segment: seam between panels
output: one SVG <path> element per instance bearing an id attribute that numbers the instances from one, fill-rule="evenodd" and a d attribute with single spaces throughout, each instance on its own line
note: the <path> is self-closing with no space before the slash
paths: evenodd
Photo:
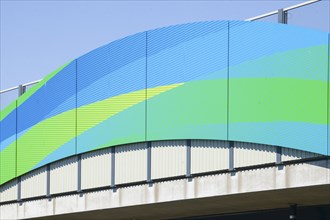
<path id="1" fill-rule="evenodd" d="M 328 97 L 327 102 L 328 106 L 327 104 L 328 109 L 327 116 L 328 118 L 327 119 L 328 127 L 327 125 L 328 130 L 328 134 L 326 135 L 329 135 L 329 129 L 330 131 L 329 125 L 329 121 L 330 117 L 329 113 L 330 109 L 329 110 L 330 106 L 329 107 L 330 103 L 330 100 L 329 102 L 330 96 L 330 90 L 329 86 L 330 80 L 330 33 L 328 33 L 328 61 L 327 59 L 328 63 L 328 82 L 327 86 L 328 92 L 327 90 L 328 94 L 327 93 Z M 330 146 L 328 145 L 330 144 L 329 141 L 329 136 L 327 139 L 328 144 L 327 142 L 328 148 L 327 150 L 328 156 L 330 152 L 329 151 Z"/>
<path id="2" fill-rule="evenodd" d="M 16 129 L 15 136 L 16 141 L 14 142 L 16 142 L 15 145 L 15 177 L 19 176 L 18 175 L 18 168 L 17 170 L 18 162 L 18 142 L 17 138 L 18 126 L 18 114 L 17 103 L 17 99 L 15 102 L 16 107 L 15 112 L 16 110 L 16 123 L 15 121 L 16 125 Z"/>
<path id="3" fill-rule="evenodd" d="M 229 74 L 230 56 L 229 51 L 230 53 L 230 23 L 231 22 L 227 21 L 227 140 L 229 140 L 229 113 L 230 115 L 229 106 L 229 85 L 230 87 L 229 78 Z"/>
<path id="4" fill-rule="evenodd" d="M 330 99 L 329 88 L 330 90 L 329 86 L 330 80 L 329 82 L 330 76 L 330 33 L 328 33 L 328 43 L 327 60 L 327 103 L 327 113 L 326 111 L 327 116 L 326 120 L 327 128 L 327 135 L 326 133 L 327 141 L 327 155 L 329 155 L 329 122 L 330 117 L 329 114 L 329 104 L 330 106 L 329 97 Z"/>
<path id="5" fill-rule="evenodd" d="M 78 96 L 77 98 L 78 92 L 78 78 L 77 69 L 78 63 L 76 58 L 75 61 L 75 109 L 76 107 L 75 112 L 75 153 L 76 155 L 78 151 L 77 146 L 78 148 L 77 143 L 77 131 L 78 129 L 77 130 L 78 120 L 78 109 L 77 105 L 78 99 L 77 101 Z"/>
<path id="6" fill-rule="evenodd" d="M 146 31 L 145 37 L 146 43 L 145 48 L 145 57 L 146 55 L 145 62 L 145 93 L 145 141 L 147 141 L 147 124 L 148 116 L 147 112 L 148 106 L 147 104 L 148 100 L 147 96 L 148 96 L 147 92 L 148 86 L 148 76 L 147 72 L 148 68 L 148 31 Z"/>

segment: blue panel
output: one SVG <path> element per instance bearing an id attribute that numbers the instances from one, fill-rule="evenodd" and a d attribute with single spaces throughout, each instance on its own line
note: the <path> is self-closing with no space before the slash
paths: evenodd
<path id="1" fill-rule="evenodd" d="M 23 103 L 18 107 L 18 112 L 24 113 L 31 112 L 31 110 L 37 110 L 38 114 L 31 114 L 26 118 L 19 123 L 18 132 L 21 132 L 33 126 L 43 120 L 74 108 L 75 106 L 73 100 L 75 100 L 75 92 L 76 82 L 71 79 L 74 75 L 71 74 L 75 72 L 75 61 L 64 68 L 58 73 L 42 87 L 32 95 Z M 44 97 L 46 88 L 49 87 L 53 89 L 57 88 L 56 92 L 47 94 L 47 99 Z M 47 105 L 43 105 L 40 103 L 42 100 L 47 102 Z M 40 108 L 42 105 L 42 109 Z"/>
<path id="2" fill-rule="evenodd" d="M 78 77 L 77 86 L 78 90 L 77 99 L 77 106 L 79 107 L 121 95 L 140 90 L 146 89 L 146 33 L 144 32 L 121 39 L 94 51 L 79 58 L 77 62 Z M 145 92 L 142 92 L 140 96 L 130 100 L 123 99 L 118 103 L 110 105 L 102 105 L 95 108 L 81 108 L 77 110 L 78 125 L 77 130 L 77 144 L 78 152 L 89 150 L 93 147 L 100 147 L 113 143 L 118 143 L 136 142 L 145 140 L 145 107 L 139 108 L 138 117 L 129 120 L 120 125 L 114 120 L 112 120 L 101 127 L 101 122 L 114 114 L 119 114 L 115 111 L 122 106 L 129 106 L 132 101 L 140 100 L 145 100 Z M 121 132 L 117 133 L 112 131 L 124 124 L 127 129 L 125 133 Z M 95 141 L 95 135 L 90 129 L 95 126 L 98 133 L 98 142 Z M 95 120 L 94 114 L 102 115 L 103 119 L 101 121 Z M 139 128 L 133 130 L 128 128 Z M 141 132 L 136 133 L 137 129 Z M 97 146 L 92 145 L 97 143 Z M 79 137 L 83 133 L 85 134 Z"/>
<path id="3" fill-rule="evenodd" d="M 143 89 L 145 88 L 145 84 L 146 42 L 146 34 L 144 32 L 115 41 L 103 47 L 97 49 L 81 57 L 77 60 L 78 78 L 77 86 L 78 92 L 78 107 L 119 95 Z M 142 72 L 144 77 L 141 76 Z"/>
<path id="4" fill-rule="evenodd" d="M 230 66 L 234 66 L 240 63 L 248 61 L 286 51 L 327 44 L 325 38 L 326 32 L 319 31 L 296 26 L 265 22 L 256 22 L 234 21 L 230 21 Z"/>
<path id="5" fill-rule="evenodd" d="M 72 109 L 76 108 L 76 61 L 74 61 L 64 68 L 45 84 L 46 95 L 45 106 L 48 106 L 45 110 L 45 119 L 62 113 Z"/>
<path id="6" fill-rule="evenodd" d="M 272 145 L 288 147 L 297 149 L 305 151 L 309 151 L 320 154 L 327 155 L 326 148 L 327 141 L 324 137 L 326 128 L 326 125 L 321 125 L 309 123 L 295 122 L 270 122 L 266 123 L 230 123 L 230 138 L 233 140 Z"/>
<path id="7" fill-rule="evenodd" d="M 188 24 L 159 29 L 148 32 L 148 38 L 147 87 L 151 88 L 179 83 L 185 84 L 147 100 L 147 140 L 197 138 L 203 136 L 207 139 L 227 139 L 226 121 L 227 117 L 227 74 L 228 52 L 228 21 L 215 21 L 213 22 L 208 22 Z M 205 131 L 206 128 L 215 128 L 212 132 Z"/>
<path id="8" fill-rule="evenodd" d="M 228 21 L 213 21 L 211 22 L 195 23 L 175 26 L 148 31 L 148 68 L 147 72 L 148 76 L 147 83 L 148 88 L 177 83 L 186 82 L 196 79 L 202 79 L 210 74 L 217 72 L 227 67 L 228 31 Z M 226 72 L 219 74 L 216 78 L 226 78 Z"/>
<path id="9" fill-rule="evenodd" d="M 16 136 L 16 109 L 15 109 L 3 120 L 1 122 L 1 143 L 2 143 L 0 152 L 13 141 L 15 140 Z"/>

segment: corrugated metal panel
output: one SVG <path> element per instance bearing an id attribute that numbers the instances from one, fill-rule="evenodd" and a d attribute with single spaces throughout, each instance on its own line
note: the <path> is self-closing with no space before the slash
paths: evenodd
<path id="1" fill-rule="evenodd" d="M 7 201 L 16 200 L 17 198 L 17 179 L 14 179 L 14 180 L 7 182 L 7 183 L 0 186 L 0 201 L 3 202 Z"/>
<path id="2" fill-rule="evenodd" d="M 116 155 L 115 156 L 115 183 L 118 184 L 133 182 L 147 180 L 147 143 L 139 143 L 137 144 L 128 145 L 120 146 L 115 148 Z"/>
<path id="3" fill-rule="evenodd" d="M 51 194 L 72 191 L 77 190 L 77 177 L 78 173 L 77 164 L 77 156 L 74 156 L 54 163 L 50 165 L 50 192 Z"/>
<path id="4" fill-rule="evenodd" d="M 26 198 L 38 196 L 46 195 L 47 185 L 47 166 L 46 168 L 45 166 L 41 168 L 28 173 L 21 177 L 21 198 Z"/>
<path id="5" fill-rule="evenodd" d="M 283 147 L 282 150 L 282 161 L 286 161 L 299 159 L 315 157 L 319 156 L 321 155 L 305 151 L 297 150 Z"/>
<path id="6" fill-rule="evenodd" d="M 77 107 L 86 106 L 77 109 L 77 130 L 78 134 L 77 141 L 77 148 L 79 153 L 89 151 L 99 147 L 115 146 L 121 144 L 139 142 L 145 140 L 145 104 L 135 105 L 145 100 L 146 93 L 143 90 L 146 84 L 146 32 L 129 36 L 111 43 L 95 50 L 78 58 L 77 71 L 78 76 L 77 87 L 78 92 L 77 97 Z M 131 107 L 135 108 L 133 112 L 127 109 Z M 110 117 L 115 115 L 117 117 Z"/>
<path id="7" fill-rule="evenodd" d="M 227 74 L 226 70 L 228 57 L 228 21 L 211 21 L 209 22 L 182 24 L 148 31 L 147 39 L 147 52 L 148 56 L 147 69 L 147 88 L 154 88 L 160 86 L 184 83 L 184 85 L 177 87 L 171 91 L 165 92 L 158 96 L 147 101 L 147 140 L 186 139 L 223 139 L 227 137 L 227 128 L 226 124 L 227 118 L 227 83 L 226 78 Z M 150 94 L 148 89 L 147 96 Z"/>
<path id="8" fill-rule="evenodd" d="M 218 170 L 225 169 L 229 169 L 229 142 L 227 141 L 200 140 L 199 140 L 192 140 L 191 147 L 191 173 L 197 173 Z"/>
<path id="9" fill-rule="evenodd" d="M 111 177 L 111 148 L 106 148 L 108 149 L 104 149 L 83 154 L 82 153 L 81 160 L 81 173 L 82 189 L 92 188 L 105 186 L 110 185 Z"/>
<path id="10" fill-rule="evenodd" d="M 260 164 L 269 163 L 275 162 L 276 158 L 276 147 L 272 146 L 257 144 L 242 142 L 235 142 L 234 153 L 234 167 L 241 167 Z"/>
<path id="11" fill-rule="evenodd" d="M 0 123 L 0 133 L 1 131 L 0 140 L 0 162 L 1 160 L 0 167 L 1 171 L 0 172 L 0 184 L 4 183 L 16 177 L 17 163 L 16 159 L 17 155 L 17 144 L 15 144 L 16 138 L 15 134 L 17 129 L 17 109 L 15 109 L 5 117 Z M 15 101 L 10 105 L 17 106 L 17 102 Z"/>
<path id="12" fill-rule="evenodd" d="M 186 141 L 180 140 L 178 141 L 162 141 L 152 142 L 151 157 L 151 179 L 163 178 L 173 176 L 184 175 L 186 171 Z"/>

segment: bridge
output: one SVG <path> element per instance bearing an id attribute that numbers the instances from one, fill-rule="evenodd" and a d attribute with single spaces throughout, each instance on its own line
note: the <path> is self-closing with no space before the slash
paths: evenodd
<path id="1" fill-rule="evenodd" d="M 286 209 L 293 219 L 300 207 L 320 207 L 316 213 L 322 217 L 327 218 L 330 203 L 329 120 L 329 33 L 290 25 L 243 21 L 211 21 L 178 25 L 142 32 L 110 43 L 67 63 L 25 92 L 21 86 L 21 96 L 1 111 L 0 118 L 1 143 L 0 162 L 0 219 L 44 218 L 49 219 L 169 219 L 271 210 Z"/>

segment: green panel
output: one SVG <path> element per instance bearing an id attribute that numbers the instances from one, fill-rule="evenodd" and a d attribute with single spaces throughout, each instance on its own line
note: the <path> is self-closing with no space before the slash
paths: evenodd
<path id="1" fill-rule="evenodd" d="M 180 139 L 185 139 L 189 138 L 194 139 L 220 139 L 225 140 L 227 137 L 227 107 L 227 80 L 223 79 L 217 80 L 209 80 L 193 81 L 186 83 L 183 85 L 153 98 L 147 101 L 147 140 Z"/>
<path id="2" fill-rule="evenodd" d="M 21 137 L 17 140 L 20 150 L 18 156 L 18 160 L 19 162 L 17 167 L 18 171 L 18 175 L 24 174 L 26 172 L 30 170 L 38 163 L 48 155 L 60 146 L 64 144 L 71 139 L 74 138 L 75 134 L 70 127 L 60 126 L 68 121 L 71 121 L 75 116 L 76 109 L 74 109 L 63 113 L 51 118 L 45 120 L 41 122 L 34 126 L 30 129 Z M 50 132 L 44 132 L 46 131 L 62 129 L 60 136 L 58 132 L 54 135 Z M 46 145 L 44 140 L 48 140 Z M 30 149 L 38 149 L 37 151 Z"/>
<path id="3" fill-rule="evenodd" d="M 2 151 L 0 153 L 0 168 L 1 172 L 0 179 L 0 185 L 16 177 L 16 142 L 14 142 L 14 143 L 6 148 Z"/>
<path id="4" fill-rule="evenodd" d="M 141 130 L 141 124 L 145 125 L 145 118 L 140 116 L 145 114 L 145 105 L 140 104 L 146 99 L 146 90 L 142 90 L 133 92 L 114 97 L 82 107 L 78 109 L 78 124 L 79 122 L 78 130 L 79 140 L 81 143 L 78 150 L 79 153 L 88 151 L 93 149 L 134 142 L 144 141 L 145 137 L 144 125 Z M 148 99 L 153 97 L 182 85 L 181 83 L 176 84 L 148 89 Z M 131 108 L 134 107 L 138 111 L 132 112 Z M 84 118 L 84 120 L 79 120 L 79 118 Z M 108 109 L 108 111 L 104 111 L 104 109 Z"/>
<path id="5" fill-rule="evenodd" d="M 230 113 L 229 117 L 230 123 L 235 122 L 276 122 L 280 121 L 291 122 L 306 122 L 318 124 L 326 124 L 327 94 L 327 82 L 314 80 L 270 78 L 244 78 L 242 79 L 230 79 L 230 90 L 229 94 L 230 100 Z"/>
<path id="6" fill-rule="evenodd" d="M 20 152 L 18 155 L 18 160 L 19 162 L 17 168 L 18 176 L 29 171 L 49 155 L 57 149 L 75 138 L 75 132 L 73 132 L 71 127 L 60 126 L 72 120 L 76 115 L 76 109 L 71 110 L 47 119 L 34 126 L 19 138 L 17 142 L 20 147 Z M 144 95 L 147 92 L 143 90 L 138 91 L 114 97 L 82 107 L 78 108 L 78 110 L 85 114 L 79 115 L 85 117 L 84 121 L 89 123 L 82 124 L 78 132 L 78 136 L 83 134 L 107 119 L 123 111 L 132 106 L 145 100 Z M 165 91 L 166 91 L 174 88 L 182 84 L 174 84 L 176 85 L 165 86 L 150 90 L 151 97 L 155 96 Z M 104 106 L 111 107 L 112 111 L 110 111 L 106 114 L 87 114 L 88 112 L 90 113 L 89 109 L 98 109 L 104 107 Z M 13 149 L 15 149 L 16 143 L 15 141 L 11 146 L 8 147 L 9 150 L 3 153 L 4 157 L 11 157 L 7 154 Z M 93 140 L 93 145 L 90 149 L 97 147 L 95 139 L 96 136 L 93 134 L 85 140 L 89 139 Z M 105 140 L 101 140 L 104 144 L 109 142 L 109 136 L 102 136 L 108 138 Z M 49 132 L 45 132 L 46 131 L 57 130 L 56 134 Z M 121 144 L 126 143 L 127 139 L 121 141 Z M 62 129 L 59 136 L 58 129 Z M 44 140 L 48 140 L 46 145 Z M 38 151 L 32 150 L 30 149 L 38 149 Z M 122 140 L 117 139 L 118 143 Z"/>

